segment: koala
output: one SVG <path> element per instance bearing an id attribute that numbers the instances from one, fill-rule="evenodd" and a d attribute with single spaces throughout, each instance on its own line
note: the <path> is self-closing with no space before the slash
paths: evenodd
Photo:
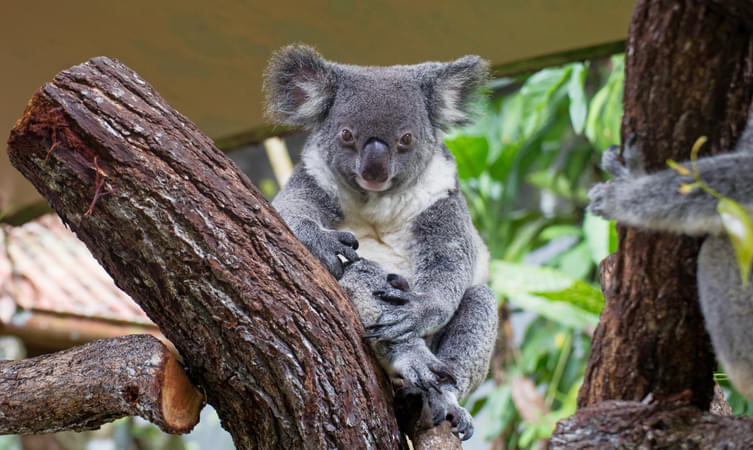
<path id="1" fill-rule="evenodd" d="M 471 415 L 457 403 L 486 377 L 497 329 L 496 297 L 485 284 L 488 277 L 488 253 L 473 225 L 458 185 L 456 163 L 441 139 L 446 128 L 467 122 L 471 98 L 487 77 L 487 62 L 470 55 L 449 63 L 429 62 L 417 65 L 372 67 L 339 64 L 325 60 L 313 48 L 294 44 L 278 51 L 271 59 L 264 78 L 267 115 L 278 123 L 305 128 L 310 132 L 302 153 L 302 161 L 272 203 L 297 237 L 319 259 L 350 296 L 367 331 L 366 336 L 397 389 L 421 393 L 423 405 L 419 426 L 428 428 L 448 419 L 454 432 L 465 439 L 473 433 Z"/>
<path id="2" fill-rule="evenodd" d="M 718 200 L 703 190 L 696 189 L 687 194 L 679 193 L 681 184 L 694 182 L 691 176 L 683 176 L 673 169 L 647 174 L 643 168 L 635 136 L 630 136 L 623 154 L 625 165 L 619 162 L 616 146 L 603 153 L 602 168 L 615 177 L 611 182 L 597 184 L 589 191 L 590 209 L 595 214 L 632 226 L 659 231 L 666 231 L 694 236 L 706 236 L 698 254 L 697 276 L 701 309 L 717 356 L 733 384 L 744 396 L 753 401 L 753 282 L 743 287 L 734 251 L 729 240 L 716 207 Z M 702 180 L 723 195 L 750 209 L 753 205 L 753 118 L 750 118 L 734 152 L 698 159 L 697 166 Z"/>

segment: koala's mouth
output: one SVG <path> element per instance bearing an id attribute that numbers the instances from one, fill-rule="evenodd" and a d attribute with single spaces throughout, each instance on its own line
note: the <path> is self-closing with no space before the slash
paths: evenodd
<path id="1" fill-rule="evenodd" d="M 392 182 L 391 178 L 384 181 L 371 181 L 367 180 L 360 176 L 356 176 L 356 183 L 363 189 L 367 191 L 376 192 L 382 192 L 388 190 L 391 186 Z"/>

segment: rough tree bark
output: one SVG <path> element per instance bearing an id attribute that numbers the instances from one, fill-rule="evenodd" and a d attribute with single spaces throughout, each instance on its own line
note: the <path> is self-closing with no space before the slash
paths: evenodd
<path id="1" fill-rule="evenodd" d="M 150 335 L 131 335 L 123 337 L 99 340 L 64 351 L 19 361 L 0 361 L 0 434 L 44 433 L 71 429 L 78 431 L 97 428 L 105 423 L 127 415 L 139 416 L 156 424 L 164 431 L 170 433 L 186 433 L 199 421 L 199 413 L 204 404 L 202 394 L 191 384 L 182 368 L 165 345 Z"/>
<path id="2" fill-rule="evenodd" d="M 361 341 L 362 327 L 354 308 L 325 269 L 304 248 L 248 179 L 189 121 L 173 109 L 136 73 L 119 63 L 105 58 L 98 58 L 60 73 L 34 95 L 21 119 L 16 123 L 8 143 L 11 162 L 33 183 L 59 215 L 77 233 L 120 286 L 134 298 L 183 355 L 192 379 L 203 387 L 238 448 L 397 448 L 400 439 L 390 402 L 389 383 Z"/>
<path id="3" fill-rule="evenodd" d="M 619 252 L 603 266 L 605 305 L 595 335 L 584 382 L 579 394 L 579 413 L 559 424 L 552 442 L 554 446 L 573 448 L 605 445 L 592 432 L 606 434 L 621 446 L 652 444 L 652 434 L 646 431 L 646 420 L 671 429 L 688 410 L 672 410 L 689 403 L 700 421 L 719 416 L 701 415 L 701 411 L 709 408 L 714 386 L 712 374 L 716 364 L 698 304 L 695 271 L 700 239 L 657 233 L 619 226 Z M 750 2 L 714 0 L 639 0 L 632 18 L 627 45 L 622 140 L 632 133 L 636 133 L 648 171 L 665 169 L 667 159 L 688 160 L 692 144 L 701 136 L 708 136 L 705 155 L 731 150 L 744 128 L 753 96 L 753 39 Z M 598 403 L 608 400 L 642 400 L 650 393 L 654 399 L 676 399 L 660 408 L 637 404 L 627 410 L 624 403 Z M 708 448 L 727 441 L 715 441 L 717 434 L 706 434 L 707 441 L 683 440 L 683 433 L 674 433 L 673 445 Z M 744 448 L 750 444 L 751 422 L 743 421 L 735 425 L 749 434 L 739 434 L 734 448 Z"/>

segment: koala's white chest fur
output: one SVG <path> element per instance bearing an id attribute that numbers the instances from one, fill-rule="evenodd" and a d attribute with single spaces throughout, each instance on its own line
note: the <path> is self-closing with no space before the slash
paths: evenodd
<path id="1" fill-rule="evenodd" d="M 411 228 L 415 219 L 435 202 L 447 196 L 449 191 L 455 187 L 456 171 L 454 164 L 437 154 L 432 160 L 416 186 L 406 191 L 390 195 L 382 195 L 374 194 L 365 202 L 346 196 L 340 196 L 340 202 L 344 218 L 342 223 L 336 228 L 340 231 L 351 231 L 359 241 L 358 253 L 361 257 L 376 261 L 388 272 L 400 274 L 410 280 L 414 275 L 410 248 L 415 239 Z"/>

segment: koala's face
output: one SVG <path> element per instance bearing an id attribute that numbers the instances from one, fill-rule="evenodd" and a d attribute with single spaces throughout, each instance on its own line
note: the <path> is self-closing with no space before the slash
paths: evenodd
<path id="1" fill-rule="evenodd" d="M 413 184 L 421 175 L 434 155 L 440 149 L 441 129 L 467 121 L 468 99 L 487 75 L 487 64 L 477 57 L 466 57 L 451 63 L 426 63 L 412 66 L 368 67 L 335 64 L 325 60 L 309 47 L 291 46 L 283 49 L 274 56 L 266 73 L 265 84 L 268 115 L 287 125 L 302 125 L 312 130 L 309 143 L 304 151 L 304 161 L 316 161 L 330 171 L 339 185 L 361 192 L 391 192 Z"/>

